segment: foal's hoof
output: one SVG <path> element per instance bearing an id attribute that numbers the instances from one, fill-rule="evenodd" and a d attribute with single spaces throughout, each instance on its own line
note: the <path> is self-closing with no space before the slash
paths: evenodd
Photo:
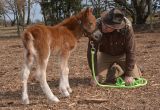
<path id="1" fill-rule="evenodd" d="M 26 99 L 22 99 L 22 104 L 29 104 L 29 99 L 28 98 Z"/>
<path id="2" fill-rule="evenodd" d="M 70 94 L 67 90 L 65 91 L 60 91 L 63 97 L 69 97 L 70 95 Z"/>
<path id="3" fill-rule="evenodd" d="M 60 102 L 60 100 L 55 96 L 51 98 L 48 99 L 56 103 Z"/>
<path id="4" fill-rule="evenodd" d="M 68 92 L 71 93 L 73 92 L 71 88 L 67 88 Z"/>

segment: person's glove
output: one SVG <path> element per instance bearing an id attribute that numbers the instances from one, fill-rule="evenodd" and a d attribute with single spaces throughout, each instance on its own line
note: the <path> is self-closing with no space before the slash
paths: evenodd
<path id="1" fill-rule="evenodd" d="M 133 83 L 135 80 L 132 76 L 125 76 L 124 81 L 125 81 L 125 85 L 129 85 Z"/>
<path id="2" fill-rule="evenodd" d="M 94 41 L 99 42 L 100 41 L 102 37 L 102 33 L 98 30 L 97 31 L 93 33 L 92 38 Z"/>

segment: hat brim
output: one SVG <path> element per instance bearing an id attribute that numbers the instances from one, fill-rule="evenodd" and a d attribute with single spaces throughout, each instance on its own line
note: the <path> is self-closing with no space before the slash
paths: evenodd
<path id="1" fill-rule="evenodd" d="M 120 29 L 124 28 L 126 24 L 124 20 L 119 24 L 114 24 L 116 23 L 113 24 L 109 23 L 105 23 L 104 20 L 105 16 L 108 15 L 108 12 L 104 11 L 103 13 L 102 11 L 101 17 L 103 26 L 102 24 L 102 27 L 105 28 L 109 27 L 115 29 Z"/>

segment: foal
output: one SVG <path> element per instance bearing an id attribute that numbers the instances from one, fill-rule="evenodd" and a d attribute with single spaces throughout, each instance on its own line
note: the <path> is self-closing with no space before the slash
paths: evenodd
<path id="1" fill-rule="evenodd" d="M 73 16 L 54 26 L 35 25 L 26 29 L 22 35 L 22 39 L 25 51 L 24 57 L 25 57 L 24 69 L 23 70 L 22 77 L 21 75 L 23 85 L 22 90 L 22 100 L 24 104 L 29 104 L 29 100 L 27 90 L 27 81 L 30 73 L 31 67 L 35 58 L 36 64 L 37 62 L 36 75 L 35 73 L 36 78 L 40 83 L 42 89 L 45 94 L 50 100 L 55 102 L 59 102 L 59 100 L 52 92 L 46 80 L 46 70 L 49 57 L 52 51 L 53 53 L 57 52 L 60 57 L 61 61 L 60 65 L 61 67 L 61 73 L 59 87 L 61 93 L 65 96 L 69 96 L 72 91 L 69 84 L 68 75 L 69 74 L 68 61 L 71 51 L 74 49 L 77 43 L 78 39 L 79 39 L 87 33 L 91 33 L 95 30 L 96 24 L 96 18 L 93 16 L 91 8 L 87 8 L 82 10 L 79 14 Z"/>

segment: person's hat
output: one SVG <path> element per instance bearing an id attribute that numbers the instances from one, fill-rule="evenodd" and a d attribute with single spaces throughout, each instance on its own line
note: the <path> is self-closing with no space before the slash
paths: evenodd
<path id="1" fill-rule="evenodd" d="M 121 29 L 125 27 L 124 14 L 118 9 L 115 8 L 111 10 L 110 11 L 105 13 L 101 16 L 102 20 L 102 24 L 103 28 L 108 27 L 115 29 Z"/>

